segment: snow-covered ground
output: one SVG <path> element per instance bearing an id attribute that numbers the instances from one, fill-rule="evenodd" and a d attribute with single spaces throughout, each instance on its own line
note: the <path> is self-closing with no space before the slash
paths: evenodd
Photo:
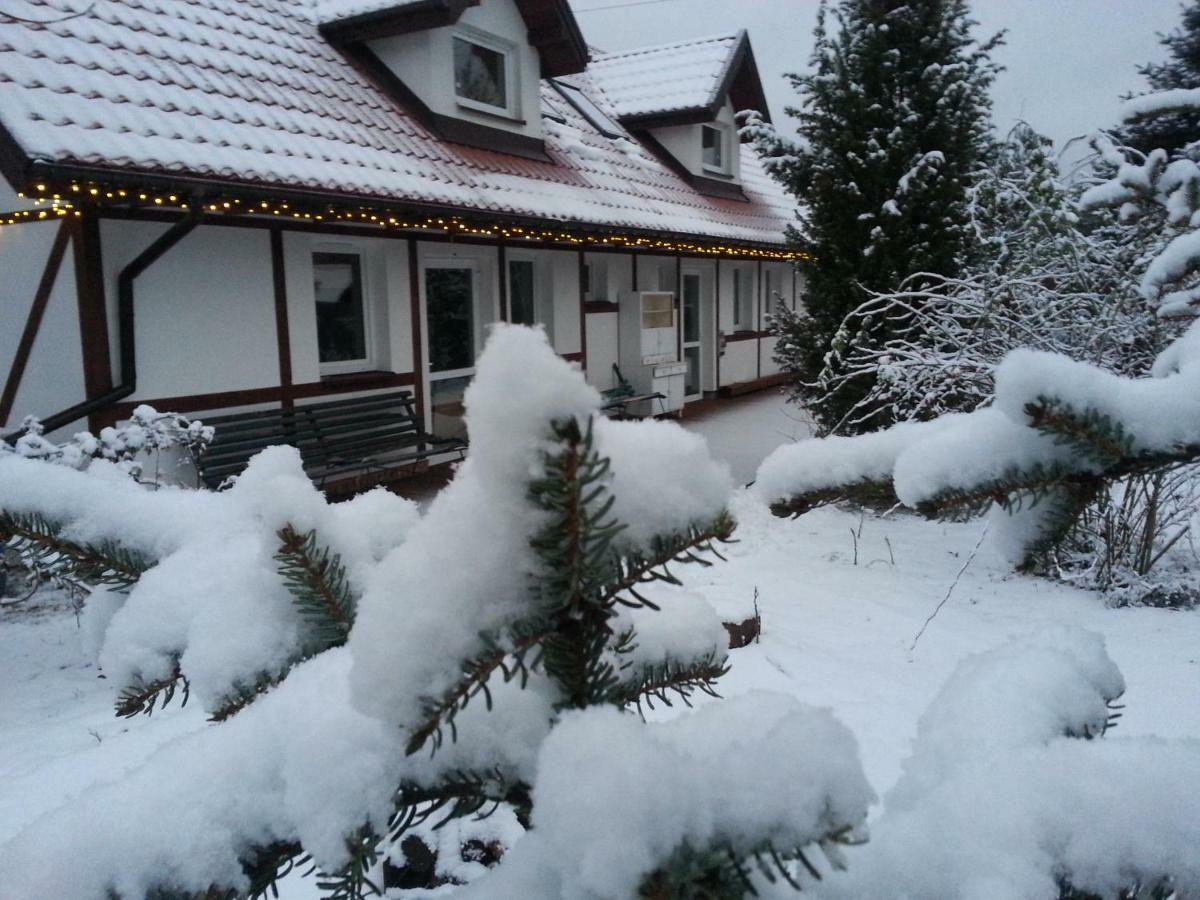
<path id="1" fill-rule="evenodd" d="M 1146 609 L 1109 610 L 1097 595 L 1017 574 L 979 542 L 984 524 L 942 525 L 898 513 L 885 518 L 824 508 L 793 521 L 776 520 L 746 495 L 734 509 L 741 523 L 726 564 L 681 569 L 687 589 L 704 594 L 727 621 L 751 615 L 756 588 L 763 621 L 762 642 L 732 653 L 732 670 L 722 684 L 726 697 L 761 688 L 786 692 L 805 702 L 828 707 L 857 735 L 866 772 L 880 794 L 896 783 L 918 719 L 958 661 L 966 655 L 1001 645 L 1012 637 L 1068 622 L 1103 634 L 1129 686 L 1120 734 L 1200 737 L 1200 614 Z M 68 605 L 50 603 L 0 613 L 0 845 L 45 811 L 61 806 L 91 783 L 114 780 L 141 762 L 156 747 L 204 726 L 203 714 L 192 705 L 126 721 L 112 716 L 113 689 L 89 660 L 85 639 Z M 689 425 L 709 436 L 715 452 L 730 462 L 738 481 L 748 481 L 759 458 L 779 443 L 802 434 L 777 395 L 769 392 Z M 913 646 L 923 623 L 948 594 L 950 598 Z M 304 887 L 288 892 L 288 899 L 315 896 Z"/>

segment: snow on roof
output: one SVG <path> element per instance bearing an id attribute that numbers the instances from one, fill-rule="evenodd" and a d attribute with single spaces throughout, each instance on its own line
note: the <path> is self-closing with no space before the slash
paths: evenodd
<path id="1" fill-rule="evenodd" d="M 387 10 L 403 11 L 405 8 L 419 6 L 424 0 L 311 0 L 311 15 L 317 23 L 326 23 Z"/>
<path id="2" fill-rule="evenodd" d="M 594 56 L 589 69 L 620 117 L 627 118 L 670 112 L 708 108 L 713 102 L 722 86 L 744 32 L 728 34 L 617 53 L 608 53 Z"/>
<path id="3" fill-rule="evenodd" d="M 764 172 L 752 151 L 743 147 L 742 174 L 748 202 L 703 196 L 633 139 L 604 137 L 544 82 L 542 108 L 563 121 L 544 120 L 547 163 L 442 141 L 330 45 L 308 18 L 307 4 L 282 0 L 99 0 L 79 16 L 43 25 L 0 20 L 0 122 L 32 161 L 210 178 L 281 188 L 309 189 L 390 201 L 610 227 L 645 229 L 709 239 L 779 244 L 793 205 Z M 576 81 L 605 107 L 584 74 Z"/>

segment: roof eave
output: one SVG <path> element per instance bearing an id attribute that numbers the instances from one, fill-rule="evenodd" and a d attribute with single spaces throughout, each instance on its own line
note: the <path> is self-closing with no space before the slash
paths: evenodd
<path id="1" fill-rule="evenodd" d="M 442 205 L 372 194 L 363 194 L 250 182 L 197 175 L 168 173 L 84 164 L 33 160 L 29 166 L 27 182 L 15 189 L 28 190 L 35 182 L 66 182 L 91 181 L 142 189 L 171 191 L 191 196 L 193 200 L 203 202 L 220 197 L 261 199 L 268 198 L 301 204 L 334 205 L 370 204 L 397 212 L 436 217 L 459 216 L 481 224 L 511 224 L 539 227 L 548 225 L 583 234 L 622 234 L 636 236 L 678 238 L 705 244 L 772 252 L 786 250 L 786 241 L 747 240 L 693 232 L 667 232 L 663 230 L 512 213 L 498 213 L 471 208 Z"/>
<path id="2" fill-rule="evenodd" d="M 481 0 L 420 0 L 401 9 L 387 8 L 342 19 L 325 22 L 318 26 L 320 33 L 333 44 L 337 45 L 410 33 L 451 25 L 457 22 L 466 8 L 478 5 Z"/>

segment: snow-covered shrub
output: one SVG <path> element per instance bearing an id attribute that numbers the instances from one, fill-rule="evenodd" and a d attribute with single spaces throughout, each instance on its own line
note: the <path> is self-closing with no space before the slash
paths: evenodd
<path id="1" fill-rule="evenodd" d="M 819 388 L 823 397 L 847 392 L 863 396 L 830 431 L 857 432 L 881 423 L 928 419 L 949 412 L 969 412 L 988 404 L 993 394 L 993 370 L 1009 351 L 1022 347 L 1055 352 L 1123 374 L 1145 374 L 1162 341 L 1162 327 L 1142 301 L 1129 270 L 1129 236 L 1122 230 L 1081 224 L 1070 190 L 1062 183 L 1047 140 L 1022 124 L 998 147 L 968 192 L 971 225 L 977 253 L 959 278 L 923 273 L 869 296 L 844 322 L 836 337 Z M 883 343 L 870 336 L 882 322 L 889 336 Z"/>
<path id="2" fill-rule="evenodd" d="M 151 406 L 143 404 L 133 410 L 128 421 L 102 429 L 97 436 L 85 431 L 79 432 L 63 444 L 56 444 L 44 437 L 44 430 L 37 417 L 26 417 L 19 436 L 12 445 L 0 439 L 0 454 L 13 453 L 28 458 L 52 462 L 78 469 L 86 468 L 93 460 L 105 460 L 116 464 L 131 477 L 156 487 L 166 478 L 161 468 L 165 451 L 178 450 L 174 460 L 177 465 L 185 462 L 211 442 L 215 431 L 198 420 L 191 420 L 176 413 L 160 413 Z M 154 471 L 147 473 L 145 467 L 153 460 Z"/>
<path id="3" fill-rule="evenodd" d="M 904 423 L 880 433 L 853 438 L 818 439 L 782 447 L 763 461 L 754 489 L 781 515 L 795 515 L 865 484 L 891 483 L 900 502 L 929 516 L 974 514 L 995 504 L 1006 511 L 995 530 L 1015 560 L 1031 566 L 1061 542 L 1101 490 L 1131 476 L 1164 472 L 1200 459 L 1200 326 L 1199 322 L 1160 355 L 1149 378 L 1126 378 L 1060 355 L 1027 350 L 1012 351 L 997 369 L 994 405 L 968 414 L 948 415 L 928 422 Z"/>
<path id="4" fill-rule="evenodd" d="M 1108 736 L 1125 683 L 1098 635 L 1058 627 L 1023 638 L 961 662 L 922 717 L 899 783 L 884 797 L 882 814 L 872 823 L 870 843 L 847 851 L 848 869 L 815 886 L 818 896 L 830 898 L 890 897 L 899 900 L 953 900 L 957 898 L 1190 897 L 1200 891 L 1200 867 L 1194 849 L 1200 839 L 1200 741 Z"/>
<path id="5" fill-rule="evenodd" d="M 93 788 L 0 847 L 5 890 L 15 896 L 91 900 L 267 894 L 279 875 L 306 858 L 322 871 L 326 895 L 344 900 L 378 892 L 383 862 L 415 821 L 466 816 L 498 804 L 538 827 L 470 889 L 478 896 L 625 898 L 643 887 L 658 897 L 743 896 L 756 884 L 787 878 L 807 849 L 845 841 L 863 824 L 870 796 L 851 736 L 827 715 L 780 698 L 750 697 L 664 725 L 643 724 L 634 710 L 652 699 L 708 690 L 725 671 L 726 635 L 701 597 L 681 593 L 661 610 L 644 593 L 647 583 L 675 581 L 676 564 L 706 563 L 735 527 L 725 508 L 731 485 L 728 471 L 709 457 L 702 439 L 672 424 L 611 422 L 598 416 L 600 396 L 531 329 L 499 327 L 490 340 L 465 398 L 472 453 L 422 518 L 405 502 L 380 491 L 330 506 L 304 476 L 294 449 L 272 448 L 257 456 L 229 492 L 142 491 L 110 464 L 95 462 L 85 472 L 18 457 L 0 459 L 0 501 L 7 515 L 28 520 L 28 540 L 51 542 L 107 586 L 88 599 L 89 631 L 100 636 L 100 660 L 109 678 L 124 686 L 122 712 L 146 710 L 183 686 L 221 722 L 171 744 L 118 782 Z M 623 803 L 611 791 L 618 781 L 632 784 Z"/>

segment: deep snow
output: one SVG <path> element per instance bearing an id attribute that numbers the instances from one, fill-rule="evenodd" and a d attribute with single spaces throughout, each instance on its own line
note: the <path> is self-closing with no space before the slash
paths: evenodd
<path id="1" fill-rule="evenodd" d="M 726 697 L 764 689 L 784 692 L 807 704 L 828 707 L 857 737 L 866 775 L 880 795 L 896 785 L 920 716 L 957 663 L 966 655 L 1000 646 L 1013 636 L 1072 623 L 1102 634 L 1128 685 L 1119 735 L 1200 736 L 1200 614 L 1144 609 L 1109 610 L 1097 595 L 1012 573 L 1005 562 L 986 548 L 976 551 L 983 524 L 939 525 L 900 514 L 881 518 L 824 508 L 792 522 L 774 519 L 750 495 L 738 499 L 738 543 L 728 547 L 728 562 L 708 569 L 684 568 L 685 589 L 704 595 L 728 621 L 750 615 L 756 588 L 765 631 L 760 643 L 732 653 L 732 670 L 721 684 Z M 112 717 L 113 686 L 85 661 L 84 636 L 67 605 L 47 603 L 0 614 L 0 844 L 42 813 L 61 805 L 92 783 L 115 780 L 140 763 L 154 748 L 205 725 L 198 703 L 127 721 Z M 737 479 L 756 462 L 748 446 L 776 442 L 757 439 L 785 428 L 777 395 L 764 395 L 689 426 L 712 437 L 713 451 L 729 461 Z M 914 647 L 913 642 L 924 621 L 949 591 L 950 598 Z M 288 900 L 316 896 L 307 886 L 294 885 Z M 756 436 L 744 442 L 730 439 L 739 432 Z"/>

